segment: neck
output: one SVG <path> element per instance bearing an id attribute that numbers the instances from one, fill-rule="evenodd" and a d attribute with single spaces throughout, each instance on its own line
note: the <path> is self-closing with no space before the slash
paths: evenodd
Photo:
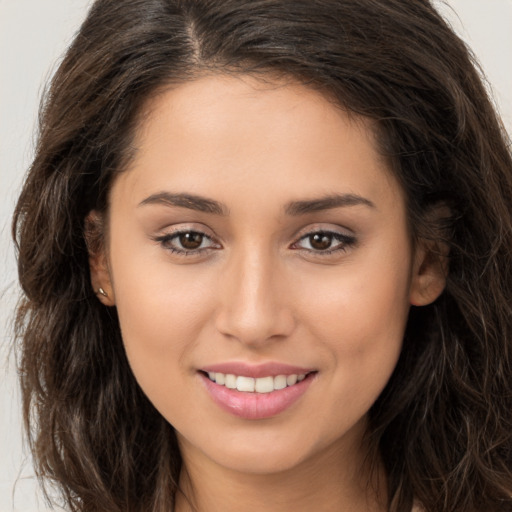
<path id="1" fill-rule="evenodd" d="M 184 457 L 184 468 L 180 477 L 180 491 L 176 498 L 175 512 L 228 512 L 242 509 L 246 512 L 288 512 L 345 510 L 352 512 L 382 512 L 386 510 L 386 478 L 381 463 L 375 463 L 373 470 L 361 452 L 351 454 L 332 446 L 323 453 L 316 454 L 314 460 L 308 459 L 291 469 L 270 474 L 243 473 L 216 465 L 214 461 L 201 459 L 201 464 L 194 464 L 194 457 L 188 464 Z"/>

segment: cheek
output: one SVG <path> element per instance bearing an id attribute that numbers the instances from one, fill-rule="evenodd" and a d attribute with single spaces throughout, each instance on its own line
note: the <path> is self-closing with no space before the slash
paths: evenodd
<path id="1" fill-rule="evenodd" d="M 312 339 L 319 340 L 319 346 L 335 369 L 333 381 L 333 394 L 337 388 L 346 391 L 345 400 L 364 400 L 369 408 L 384 387 L 395 367 L 400 353 L 409 310 L 408 292 L 409 288 L 409 261 L 397 261 L 395 253 L 395 258 L 378 257 L 379 264 L 361 261 L 339 269 L 338 275 L 315 280 L 316 291 L 314 298 L 304 299 L 302 306 L 304 325 Z"/>
<path id="2" fill-rule="evenodd" d="M 111 255 L 111 262 L 114 269 L 113 282 L 117 308 L 124 345 L 131 368 L 137 380 L 147 395 L 157 402 L 165 397 L 173 383 L 190 370 L 187 365 L 188 356 L 193 350 L 205 320 L 211 316 L 211 296 L 204 291 L 212 288 L 208 281 L 208 274 L 202 275 L 200 270 L 191 265 L 178 267 L 171 265 L 164 255 L 148 257 L 147 251 L 134 251 L 121 253 L 114 250 Z"/>
<path id="3" fill-rule="evenodd" d="M 365 344 L 388 339 L 401 339 L 409 309 L 408 293 L 409 281 L 403 270 L 396 268 L 384 268 L 380 266 L 375 270 L 355 266 L 345 269 L 336 276 L 329 275 L 322 279 L 316 279 L 309 284 L 303 282 L 303 287 L 317 290 L 312 294 L 302 294 L 303 298 L 301 308 L 310 328 L 317 331 L 321 338 L 341 340 L 347 349 L 356 351 L 364 349 Z"/>
<path id="4" fill-rule="evenodd" d="M 140 276 L 123 279 L 121 272 L 117 273 L 115 288 L 117 306 L 123 331 L 125 335 L 125 340 L 129 340 L 133 334 L 138 334 L 137 341 L 141 343 L 163 344 L 162 349 L 170 345 L 169 340 L 175 342 L 180 340 L 179 333 L 185 331 L 192 332 L 204 310 L 208 300 L 204 293 L 204 282 L 196 282 L 178 273 L 174 273 L 164 266 L 161 273 L 158 266 L 153 265 Z M 152 332 L 153 336 L 147 334 Z"/>

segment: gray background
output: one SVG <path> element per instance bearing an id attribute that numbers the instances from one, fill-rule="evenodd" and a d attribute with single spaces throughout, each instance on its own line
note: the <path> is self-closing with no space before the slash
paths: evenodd
<path id="1" fill-rule="evenodd" d="M 0 512 L 22 511 L 27 512 L 46 510 L 44 502 L 38 494 L 29 457 L 21 442 L 20 409 L 13 358 L 9 353 L 11 341 L 11 317 L 17 294 L 14 252 L 10 238 L 10 218 L 23 176 L 32 156 L 34 143 L 33 135 L 39 99 L 44 84 L 51 75 L 84 16 L 90 0 L 0 0 L 0 260 L 2 264 L 0 275 Z M 449 0 L 443 3 L 436 2 L 455 29 L 471 46 L 480 61 L 487 76 L 494 99 L 508 129 L 512 134 L 512 66 L 510 58 L 512 54 L 512 0 Z"/>

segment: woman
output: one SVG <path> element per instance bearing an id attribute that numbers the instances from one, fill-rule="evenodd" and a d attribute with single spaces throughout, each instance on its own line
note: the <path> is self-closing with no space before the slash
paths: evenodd
<path id="1" fill-rule="evenodd" d="M 512 506 L 511 236 L 512 164 L 504 133 L 466 49 L 427 1 L 312 1 L 97 0 L 54 78 L 43 109 L 38 150 L 15 212 L 14 226 L 24 298 L 17 313 L 26 424 L 40 477 L 56 482 L 70 511 L 348 510 L 355 511 L 504 511 Z"/>

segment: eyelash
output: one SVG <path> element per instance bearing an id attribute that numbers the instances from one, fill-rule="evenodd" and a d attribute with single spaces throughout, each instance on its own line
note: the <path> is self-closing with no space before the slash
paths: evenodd
<path id="1" fill-rule="evenodd" d="M 168 244 L 173 240 L 183 235 L 190 234 L 196 234 L 208 239 L 211 240 L 211 237 L 200 231 L 189 229 L 185 230 L 181 230 L 174 232 L 155 237 L 154 240 L 162 245 L 169 252 L 183 256 L 192 256 L 197 255 L 212 248 L 213 247 L 207 247 L 196 249 L 178 249 Z"/>
<path id="2" fill-rule="evenodd" d="M 345 252 L 356 243 L 356 238 L 353 236 L 333 231 L 325 230 L 318 230 L 316 231 L 312 231 L 300 237 L 298 241 L 292 245 L 295 245 L 301 241 L 309 239 L 315 235 L 322 235 L 332 237 L 331 243 L 335 241 L 339 242 L 338 246 L 329 249 L 321 250 L 306 249 L 302 248 L 297 250 L 308 252 L 309 254 L 314 253 L 315 256 L 328 256 L 334 253 L 338 253 Z"/>
<path id="3" fill-rule="evenodd" d="M 335 241 L 339 242 L 338 246 L 329 249 L 319 250 L 301 248 L 295 249 L 308 254 L 313 254 L 317 256 L 323 257 L 338 253 L 346 252 L 348 249 L 356 244 L 356 238 L 353 236 L 333 231 L 319 229 L 307 233 L 300 237 L 291 247 L 295 246 L 301 241 L 309 239 L 315 235 L 322 235 L 331 237 L 331 243 Z M 205 233 L 201 231 L 190 229 L 185 229 L 166 234 L 160 236 L 154 237 L 154 241 L 162 245 L 168 251 L 174 254 L 185 257 L 196 256 L 215 247 L 211 246 L 195 249 L 179 249 L 170 245 L 171 241 L 183 235 L 190 234 L 198 235 L 209 240 L 214 244 L 213 240 Z"/>

